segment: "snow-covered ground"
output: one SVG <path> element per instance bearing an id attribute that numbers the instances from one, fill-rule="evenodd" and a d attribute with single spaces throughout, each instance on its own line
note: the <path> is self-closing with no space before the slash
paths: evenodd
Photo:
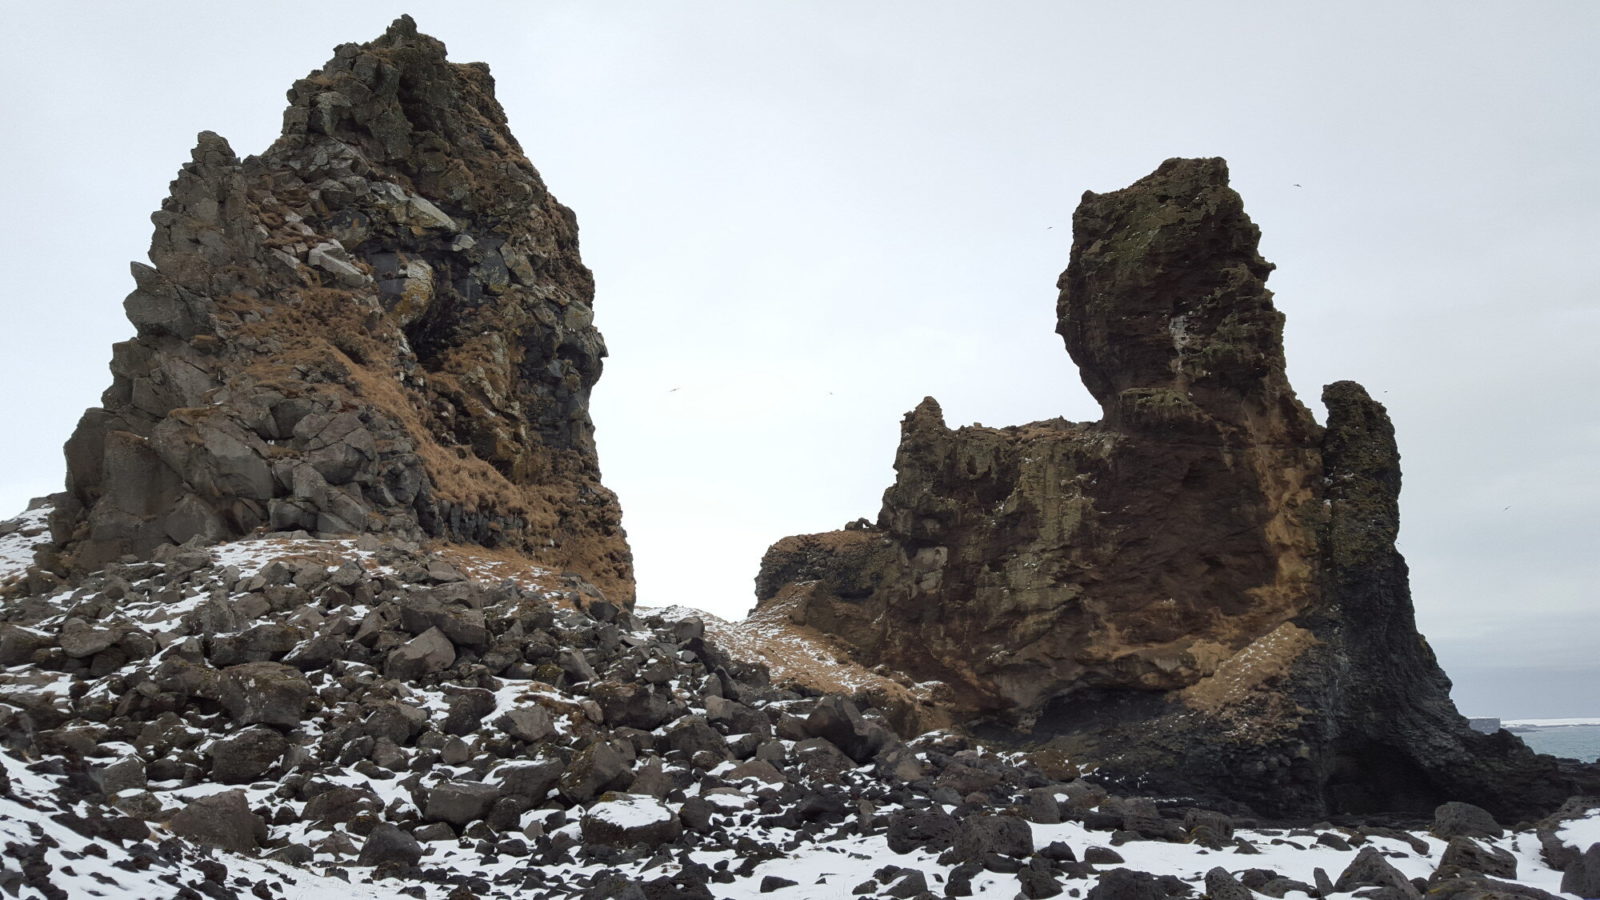
<path id="1" fill-rule="evenodd" d="M 570 804 L 552 790 L 544 807 L 525 811 L 497 836 L 466 828 L 423 843 L 422 868 L 481 879 L 479 898 L 540 896 L 524 882 L 565 886 L 551 896 L 571 897 L 609 876 L 638 884 L 701 866 L 719 874 L 711 893 L 727 900 L 842 898 L 883 893 L 896 878 L 885 866 L 919 870 L 935 896 L 943 896 L 954 867 L 929 850 L 892 851 L 883 824 L 912 799 L 895 800 L 872 765 L 841 772 L 824 786 L 796 763 L 796 741 L 773 738 L 782 748 L 784 778 L 808 791 L 854 785 L 852 796 L 881 798 L 852 811 L 848 823 L 806 830 L 773 824 L 772 806 L 783 791 L 753 775 L 735 780 L 733 761 L 702 772 L 684 760 L 649 757 L 690 786 L 657 798 L 610 793 Z M 150 783 L 150 792 L 166 810 L 220 791 L 242 790 L 249 808 L 269 812 L 266 847 L 308 847 L 311 860 L 301 867 L 176 842 L 158 820 L 149 839 L 139 842 L 87 837 L 71 823 L 94 813 L 56 759 L 27 758 L 0 749 L 12 794 L 0 797 L 0 845 L 14 862 L 0 869 L 0 896 L 44 897 L 37 889 L 7 881 L 27 852 L 39 853 L 65 897 L 160 899 L 218 877 L 243 896 L 351 900 L 409 895 L 444 900 L 453 888 L 439 881 L 373 881 L 373 869 L 352 864 L 373 823 L 306 821 L 307 799 L 274 775 L 250 784 L 221 784 L 204 777 Z M 1314 886 L 1319 869 L 1335 880 L 1365 846 L 1375 847 L 1407 877 L 1426 878 L 1438 867 L 1447 842 L 1422 832 L 1407 840 L 1324 824 L 1294 829 L 1240 828 L 1222 850 L 1179 841 L 1119 840 L 1078 820 L 1046 825 L 1022 819 L 1036 849 L 1061 841 L 1081 859 L 1089 847 L 1111 848 L 1123 862 L 1101 865 L 1174 876 L 1204 894 L 1206 872 L 1219 866 L 1236 875 L 1255 868 Z M 242 603 L 273 564 L 333 573 L 353 564 L 371 575 L 400 576 L 420 563 L 360 541 L 273 538 L 237 541 L 206 550 L 210 568 L 194 569 L 193 561 L 139 564 L 148 588 L 92 615 L 99 626 L 127 625 L 152 636 L 160 648 L 143 665 L 146 669 L 202 646 L 185 617 L 221 597 Z M 416 765 L 421 747 L 395 746 L 391 763 L 335 765 L 337 720 L 338 690 L 357 691 L 381 677 L 373 664 L 349 663 L 328 677 L 313 671 L 312 684 L 331 699 L 292 731 L 297 746 L 325 754 L 313 777 L 371 793 L 384 811 L 407 810 L 443 781 L 493 781 L 482 764 L 497 733 L 489 727 L 457 735 L 461 754 Z M 764 660 L 778 677 L 805 677 L 838 690 L 891 683 L 912 691 L 922 688 L 846 663 L 827 643 L 790 627 L 776 614 L 730 623 L 691 609 L 638 609 L 640 620 L 702 618 L 710 638 L 735 656 Z M 528 852 L 484 852 L 494 839 L 527 843 L 554 840 L 581 847 L 585 818 L 631 829 L 683 816 L 686 804 L 709 802 L 721 841 L 684 843 L 647 855 L 620 855 L 603 862 L 578 852 L 550 865 L 534 863 Z M 600 737 L 601 711 L 587 691 L 517 676 L 481 679 L 498 712 L 537 705 L 550 713 L 554 742 L 568 745 Z M 74 703 L 113 689 L 111 680 L 21 665 L 0 671 L 0 686 L 30 709 L 72 714 Z M 459 549 L 446 558 L 453 569 L 496 584 L 508 580 L 556 605 L 561 592 L 541 583 L 549 574 L 505 560 L 477 559 Z M 1556 894 L 1562 877 L 1544 861 L 1537 833 L 1524 831 L 1485 841 L 1516 858 L 1516 882 Z M 450 715 L 454 685 L 405 682 L 384 696 L 419 710 L 434 724 Z M 636 649 L 640 669 L 675 658 L 645 622 L 633 621 L 614 635 L 618 644 Z M 219 737 L 235 733 L 221 714 L 190 709 L 180 726 L 202 758 Z M 344 594 L 262 617 L 301 615 L 362 621 L 373 611 Z M 692 679 L 681 666 L 664 685 L 692 716 L 707 716 L 703 669 Z M 971 878 L 975 897 L 1012 898 L 1022 889 L 1017 875 L 984 870 Z M 1599 811 L 1560 827 L 1557 838 L 1580 850 L 1600 840 Z M 102 740 L 85 754 L 92 768 L 142 754 L 131 742 Z M 40 635 L 57 634 L 79 599 L 67 591 L 47 600 L 64 612 L 32 623 Z M 552 635 L 577 635 L 595 627 L 582 613 L 563 606 Z M 1083 896 L 1099 873 L 1086 870 L 1061 880 L 1070 896 Z M 909 744 L 922 764 L 933 768 L 931 738 Z M 26 537 L 0 546 L 19 557 Z M 37 511 L 28 528 L 41 527 L 45 511 Z"/>
<path id="2" fill-rule="evenodd" d="M 41 506 L 5 522 L 0 527 L 0 565 L 0 586 L 5 585 L 23 574 L 33 564 L 35 548 L 49 540 L 48 519 L 51 510 L 50 506 Z"/>
<path id="3" fill-rule="evenodd" d="M 20 845 L 53 844 L 45 854 L 68 897 L 149 898 L 171 896 L 176 884 L 198 884 L 197 860 L 214 859 L 226 865 L 229 883 L 242 888 L 263 880 L 281 885 L 281 896 L 308 900 L 394 897 L 395 882 L 368 882 L 368 870 L 324 864 L 298 867 L 218 851 L 188 850 L 179 862 L 131 870 L 125 865 L 136 848 L 84 837 L 56 820 L 66 810 L 54 801 L 64 779 L 30 772 L 22 760 L 0 753 L 15 798 L 0 798 L 0 842 Z M 950 869 L 929 852 L 894 853 L 882 833 L 808 842 L 744 870 L 731 883 L 715 885 L 715 896 L 729 900 L 849 898 L 887 864 L 926 872 L 936 896 Z M 1317 868 L 1334 878 L 1356 857 L 1357 848 L 1339 849 L 1316 842 L 1318 833 L 1349 834 L 1332 828 L 1288 831 L 1247 829 L 1235 833 L 1258 851 L 1210 850 L 1196 844 L 1133 841 L 1114 847 L 1128 869 L 1176 876 L 1203 893 L 1205 872 L 1219 866 L 1238 876 L 1247 869 L 1268 869 L 1295 880 L 1315 885 Z M 687 859 L 714 869 L 739 867 L 741 857 L 730 851 L 690 851 L 675 858 L 656 857 L 622 865 L 566 864 L 544 872 L 572 885 L 609 872 L 635 881 L 673 875 Z M 423 864 L 472 873 L 493 883 L 526 865 L 514 859 L 485 863 L 469 840 L 430 843 Z M 1562 875 L 1542 862 L 1536 835 L 1522 832 L 1483 842 L 1507 851 L 1517 860 L 1517 883 L 1558 894 Z M 1405 876 L 1425 879 L 1436 867 L 1447 843 L 1424 832 L 1413 836 L 1425 849 L 1394 837 L 1367 838 Z M 642 797 L 619 797 L 592 804 L 594 814 L 630 824 L 671 816 L 676 805 Z M 1081 855 L 1088 846 L 1108 847 L 1108 835 L 1071 822 L 1055 825 L 1029 823 L 1036 848 L 1061 840 Z M 1017 876 L 984 871 L 973 879 L 974 896 L 1012 898 L 1019 892 Z M 1587 818 L 1571 822 L 1558 832 L 1562 841 L 1580 848 L 1600 840 L 1600 810 Z M 782 847 L 797 838 L 794 831 L 749 825 L 731 827 L 766 847 Z M 719 809 L 731 820 L 755 806 L 759 784 L 746 782 L 747 797 L 719 794 Z M 579 817 L 575 809 L 555 831 L 576 835 Z M 422 897 L 445 898 L 450 891 L 441 885 L 422 885 Z M 796 883 L 762 892 L 761 885 L 770 875 Z M 270 795 L 270 785 L 251 786 L 252 804 Z M 1094 880 L 1083 879 L 1066 887 L 1086 890 Z M 865 768 L 846 777 L 871 778 Z M 41 896 L 24 888 L 21 897 Z"/>

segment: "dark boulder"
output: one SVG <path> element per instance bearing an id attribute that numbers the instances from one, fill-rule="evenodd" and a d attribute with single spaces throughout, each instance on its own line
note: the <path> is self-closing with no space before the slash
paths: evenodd
<path id="1" fill-rule="evenodd" d="M 1467 837 L 1452 837 L 1449 842 L 1429 882 L 1437 882 L 1457 875 L 1476 874 L 1500 878 L 1515 878 L 1517 874 L 1517 862 L 1515 857 L 1506 850 L 1479 842 Z"/>
<path id="2" fill-rule="evenodd" d="M 356 860 L 357 866 L 390 866 L 409 867 L 417 865 L 423 856 L 423 847 L 413 835 L 389 823 L 379 823 L 368 834 Z"/>
<path id="3" fill-rule="evenodd" d="M 640 844 L 653 848 L 676 840 L 683 834 L 683 826 L 673 809 L 652 797 L 633 795 L 615 795 L 589 807 L 580 820 L 581 833 L 587 843 L 617 846 L 629 846 Z"/>
<path id="4" fill-rule="evenodd" d="M 266 823 L 249 808 L 243 790 L 231 790 L 203 797 L 189 802 L 169 822 L 169 828 L 174 834 L 203 844 L 238 853 L 248 853 L 254 850 L 267 835 Z"/>
<path id="5" fill-rule="evenodd" d="M 423 816 L 430 821 L 444 821 L 459 828 L 484 817 L 500 794 L 495 786 L 479 782 L 457 781 L 445 781 L 429 789 Z"/>
<path id="6" fill-rule="evenodd" d="M 228 667 L 222 671 L 219 687 L 221 703 L 239 725 L 261 724 L 283 728 L 294 728 L 302 722 L 313 691 L 303 672 L 292 667 L 272 662 L 253 662 Z"/>
<path id="7" fill-rule="evenodd" d="M 1420 900 L 1420 895 L 1415 886 L 1374 847 L 1369 846 L 1363 848 L 1338 877 L 1334 884 L 1334 890 L 1338 892 L 1348 892 L 1364 887 L 1388 888 L 1407 900 Z"/>
<path id="8" fill-rule="evenodd" d="M 886 837 L 889 849 L 894 852 L 903 854 L 919 849 L 936 853 L 949 849 L 953 844 L 960 829 L 960 823 L 941 808 L 936 806 L 920 810 L 897 810 L 888 816 Z"/>
<path id="9" fill-rule="evenodd" d="M 1446 840 L 1457 837 L 1482 838 L 1500 838 L 1505 831 L 1488 811 L 1468 803 L 1453 801 L 1442 804 L 1436 809 L 1431 830 L 1433 834 Z"/>
<path id="10" fill-rule="evenodd" d="M 253 726 L 216 741 L 209 748 L 212 778 L 224 783 L 248 783 L 263 776 L 282 759 L 288 748 L 288 742 L 281 732 L 267 726 Z"/>
<path id="11" fill-rule="evenodd" d="M 1574 894 L 1587 900 L 1600 897 L 1600 842 L 1591 845 L 1564 870 L 1560 888 L 1563 893 Z"/>

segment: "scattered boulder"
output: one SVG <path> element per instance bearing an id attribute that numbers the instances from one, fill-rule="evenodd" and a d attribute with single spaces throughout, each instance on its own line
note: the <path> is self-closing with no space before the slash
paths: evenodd
<path id="1" fill-rule="evenodd" d="M 1250 888 L 1241 883 L 1227 870 L 1221 867 L 1214 867 L 1205 874 L 1206 896 L 1211 900 L 1253 900 L 1254 896 Z"/>
<path id="2" fill-rule="evenodd" d="M 401 680 L 414 680 L 420 677 L 441 672 L 448 668 L 456 661 L 456 650 L 454 644 L 436 627 L 432 627 L 390 652 L 385 662 L 384 676 Z"/>
<path id="3" fill-rule="evenodd" d="M 459 828 L 484 817 L 500 794 L 495 786 L 479 782 L 457 781 L 445 781 L 428 790 L 423 816 L 430 821 L 443 821 Z"/>
<path id="4" fill-rule="evenodd" d="M 1363 887 L 1389 888 L 1406 900 L 1420 900 L 1420 895 L 1415 886 L 1374 847 L 1369 846 L 1363 848 L 1338 877 L 1334 884 L 1334 890 L 1343 893 Z"/>
<path id="5" fill-rule="evenodd" d="M 1025 820 L 1014 816 L 973 814 L 960 821 L 949 856 L 956 862 L 970 862 L 985 865 L 997 856 L 1002 857 L 1024 858 L 1033 853 L 1034 848 L 1031 830 Z"/>
<path id="6" fill-rule="evenodd" d="M 886 835 L 889 849 L 896 853 L 904 854 L 919 849 L 935 853 L 945 851 L 953 845 L 960 830 L 960 823 L 942 809 L 937 806 L 921 810 L 900 810 L 890 814 L 888 818 Z"/>
<path id="7" fill-rule="evenodd" d="M 220 682 L 220 700 L 232 718 L 240 725 L 262 724 L 282 728 L 294 728 L 302 722 L 313 691 L 303 672 L 295 668 L 274 662 L 251 662 L 228 667 L 222 671 Z"/>
<path id="8" fill-rule="evenodd" d="M 563 797 L 572 803 L 586 803 L 606 791 L 622 788 L 629 775 L 632 755 L 623 749 L 626 745 L 613 741 L 599 741 L 578 752 L 559 777 L 558 788 Z"/>
<path id="9" fill-rule="evenodd" d="M 1449 842 L 1429 882 L 1435 882 L 1463 874 L 1475 874 L 1500 878 L 1515 878 L 1517 874 L 1517 860 L 1511 853 L 1500 848 L 1484 844 L 1467 837 L 1452 837 Z"/>
<path id="10" fill-rule="evenodd" d="M 653 848 L 677 839 L 683 833 L 683 826 L 671 807 L 652 797 L 637 795 L 622 794 L 609 796 L 588 808 L 580 821 L 580 828 L 586 842 L 614 846 L 629 846 L 640 844 Z"/>
<path id="11" fill-rule="evenodd" d="M 224 783 L 248 783 L 264 775 L 281 760 L 288 748 L 288 742 L 281 732 L 269 727 L 259 725 L 247 728 L 214 742 L 209 749 L 212 778 Z"/>
<path id="12" fill-rule="evenodd" d="M 549 712 L 543 707 L 536 704 L 531 704 L 510 709 L 495 721 L 504 731 L 517 739 L 531 743 L 539 743 L 555 733 L 554 722 Z"/>
<path id="13" fill-rule="evenodd" d="M 896 740 L 895 735 L 882 724 L 867 719 L 853 702 L 839 695 L 831 695 L 819 701 L 806 720 L 805 726 L 809 734 L 827 740 L 858 764 L 869 762 L 878 753 Z"/>
<path id="14" fill-rule="evenodd" d="M 108 795 L 113 795 L 126 790 L 144 790 L 147 786 L 146 768 L 143 761 L 134 755 L 94 770 L 93 778 L 103 792 Z"/>
<path id="15" fill-rule="evenodd" d="M 498 766 L 487 775 L 487 781 L 496 787 L 501 795 L 514 798 L 524 802 L 530 807 L 541 803 L 560 780 L 564 767 L 558 759 L 548 757 L 533 761 L 509 761 Z"/>
<path id="16" fill-rule="evenodd" d="M 301 814 L 302 821 L 314 823 L 345 823 L 363 815 L 371 815 L 382 809 L 382 803 L 376 794 L 367 789 L 323 784 L 319 791 L 306 802 Z"/>
<path id="17" fill-rule="evenodd" d="M 1446 840 L 1457 837 L 1480 838 L 1500 838 L 1505 831 L 1489 812 L 1477 806 L 1465 802 L 1451 801 L 1441 805 L 1436 809 L 1431 830 L 1433 834 Z"/>
<path id="18" fill-rule="evenodd" d="M 419 841 L 412 835 L 389 823 L 378 823 L 370 832 L 362 846 L 355 865 L 376 867 L 387 866 L 408 867 L 418 865 L 423 855 L 423 849 Z"/>
<path id="19" fill-rule="evenodd" d="M 186 804 L 169 822 L 169 828 L 175 834 L 206 845 L 238 853 L 248 853 L 254 850 L 267 835 L 266 823 L 249 808 L 243 790 L 231 790 L 199 798 Z"/>
<path id="20" fill-rule="evenodd" d="M 1600 843 L 1593 843 L 1565 869 L 1561 883 L 1561 893 L 1573 894 L 1588 900 L 1592 898 L 1600 898 Z M 1516 873 L 1513 866 L 1512 877 Z"/>
<path id="21" fill-rule="evenodd" d="M 1153 874 L 1123 868 L 1115 868 L 1102 873 L 1098 877 L 1096 883 L 1087 893 L 1087 900 L 1166 900 L 1169 896 L 1169 885 Z"/>

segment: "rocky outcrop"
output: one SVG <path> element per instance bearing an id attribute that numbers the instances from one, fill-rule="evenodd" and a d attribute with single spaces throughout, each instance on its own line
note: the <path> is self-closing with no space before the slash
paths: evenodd
<path id="1" fill-rule="evenodd" d="M 329 63 L 292 86 L 282 135 L 264 154 L 240 160 L 222 137 L 204 132 L 154 220 L 150 265 L 133 264 L 136 287 L 123 304 L 138 333 L 112 351 L 112 388 L 83 417 L 67 446 L 67 489 L 52 523 L 55 544 L 46 564 L 63 573 L 88 571 L 129 553 L 144 558 L 161 544 L 216 540 L 259 531 L 374 532 L 506 548 L 587 576 L 616 601 L 632 603 L 631 560 L 614 495 L 601 484 L 587 401 L 607 351 L 593 323 L 593 280 L 579 257 L 576 219 L 552 197 L 510 133 L 486 65 L 448 63 L 444 46 L 403 17 L 372 43 L 341 45 Z"/>
<path id="2" fill-rule="evenodd" d="M 757 581 L 758 605 L 832 635 L 865 665 L 883 664 L 951 686 L 948 704 L 973 726 L 998 738 L 1050 741 L 1106 774 L 1172 793 L 1226 798 L 1279 814 L 1431 809 L 1444 799 L 1468 799 L 1507 814 L 1556 805 L 1572 791 L 1571 779 L 1504 737 L 1474 735 L 1449 701 L 1448 682 L 1414 624 L 1404 563 L 1395 549 L 1400 475 L 1392 430 L 1383 407 L 1350 381 L 1328 386 L 1326 430 L 1299 403 L 1285 376 L 1280 315 L 1264 282 L 1273 267 L 1257 253 L 1259 234 L 1228 182 L 1223 160 L 1171 160 L 1126 190 L 1083 196 L 1069 266 L 1059 281 L 1058 330 L 1105 417 L 1091 424 L 1055 420 L 1008 428 L 948 428 L 931 397 L 906 416 L 891 486 L 875 525 L 783 539 L 767 551 Z"/>

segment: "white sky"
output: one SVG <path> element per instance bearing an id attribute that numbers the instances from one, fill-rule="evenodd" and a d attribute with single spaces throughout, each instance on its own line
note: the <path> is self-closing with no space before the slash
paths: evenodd
<path id="1" fill-rule="evenodd" d="M 0 516 L 62 484 L 61 442 L 108 383 L 109 344 L 132 335 L 119 303 L 132 286 L 125 262 L 146 257 L 152 213 L 201 129 L 221 132 L 241 154 L 260 152 L 277 133 L 289 83 L 325 62 L 338 42 L 372 40 L 403 10 L 449 46 L 453 60 L 490 62 L 512 128 L 556 195 L 579 214 L 585 260 L 598 277 L 597 320 L 613 353 L 593 404 L 605 481 L 622 496 L 644 604 L 686 603 L 735 617 L 749 607 L 758 559 L 772 540 L 875 515 L 891 469 L 900 416 L 926 395 L 938 397 L 951 424 L 1099 418 L 1054 330 L 1055 279 L 1066 263 L 1077 196 L 1126 186 L 1170 156 L 1225 155 L 1273 262 L 1292 381 L 1320 419 L 1320 385 L 1352 377 L 1390 407 L 1404 457 L 1403 532 L 1420 620 L 1470 715 L 1600 715 L 1600 474 L 1594 338 L 1600 330 L 1600 52 L 1600 3 L 1237 3 L 663 2 L 27 4 L 2 0 L 11 41 L 0 59 L 6 138 L 0 142 L 0 262 L 7 277 L 0 345 Z"/>

